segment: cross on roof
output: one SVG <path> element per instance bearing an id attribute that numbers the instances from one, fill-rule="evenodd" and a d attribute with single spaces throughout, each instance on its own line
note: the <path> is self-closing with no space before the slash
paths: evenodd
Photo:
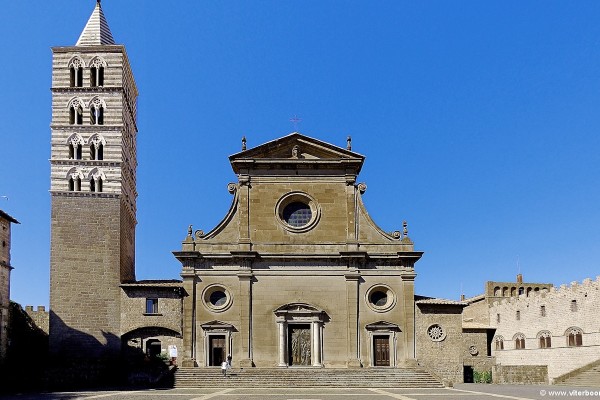
<path id="1" fill-rule="evenodd" d="M 302 120 L 301 118 L 300 118 L 296 115 L 294 115 L 290 120 L 294 126 L 294 131 L 297 131 L 298 125 Z"/>

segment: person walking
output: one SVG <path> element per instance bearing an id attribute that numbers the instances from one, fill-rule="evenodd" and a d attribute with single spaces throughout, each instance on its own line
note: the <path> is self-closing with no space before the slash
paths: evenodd
<path id="1" fill-rule="evenodd" d="M 227 375 L 228 363 L 227 361 L 223 361 L 221 365 L 221 368 L 223 376 L 226 377 Z"/>

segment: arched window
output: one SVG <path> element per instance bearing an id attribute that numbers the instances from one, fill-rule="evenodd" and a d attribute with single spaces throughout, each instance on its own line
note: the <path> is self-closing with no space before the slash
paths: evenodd
<path id="1" fill-rule="evenodd" d="M 551 336 L 550 332 L 546 331 L 545 331 L 538 333 L 539 348 L 551 348 Z"/>
<path id="2" fill-rule="evenodd" d="M 80 160 L 82 159 L 82 150 L 84 141 L 81 136 L 77 134 L 74 134 L 69 137 L 68 141 L 69 151 L 69 159 L 73 159 Z"/>
<path id="3" fill-rule="evenodd" d="M 525 336 L 521 333 L 519 333 L 514 336 L 515 345 L 515 349 L 525 349 Z"/>
<path id="4" fill-rule="evenodd" d="M 90 109 L 90 125 L 103 125 L 104 121 L 104 115 L 105 105 L 103 101 L 98 98 L 94 98 L 90 103 L 89 107 Z"/>
<path id="5" fill-rule="evenodd" d="M 526 291 L 526 296 L 529 297 L 531 293 L 532 289 L 531 287 L 528 287 Z"/>
<path id="6" fill-rule="evenodd" d="M 495 287 L 494 290 L 494 296 L 496 297 L 500 297 L 501 295 L 501 291 L 500 287 Z"/>
<path id="7" fill-rule="evenodd" d="M 516 289 L 515 287 L 511 287 L 510 294 L 511 297 L 515 297 L 516 295 Z"/>
<path id="8" fill-rule="evenodd" d="M 73 58 L 69 64 L 70 80 L 70 87 L 83 87 L 83 68 L 84 64 L 82 60 L 78 58 Z"/>
<path id="9" fill-rule="evenodd" d="M 69 123 L 72 125 L 81 125 L 83 122 L 83 109 L 82 102 L 77 99 L 73 99 L 69 104 Z"/>
<path id="10" fill-rule="evenodd" d="M 569 328 L 566 333 L 567 339 L 567 345 L 570 347 L 575 347 L 582 346 L 582 331 L 580 328 L 572 327 L 574 328 Z"/>
<path id="11" fill-rule="evenodd" d="M 99 193 L 103 191 L 103 183 L 105 179 L 105 176 L 102 170 L 98 168 L 94 168 L 88 175 L 88 179 L 90 183 L 90 191 L 93 192 L 97 192 Z"/>
<path id="12" fill-rule="evenodd" d="M 520 295 L 524 294 L 524 288 L 522 287 L 520 287 L 518 291 L 519 296 Z"/>
<path id="13" fill-rule="evenodd" d="M 503 338 L 502 336 L 497 336 L 494 341 L 495 345 L 495 350 L 502 350 L 504 349 Z"/>
<path id="14" fill-rule="evenodd" d="M 106 64 L 101 58 L 95 57 L 90 64 L 90 87 L 100 87 L 104 86 L 104 72 Z"/>
<path id="15" fill-rule="evenodd" d="M 103 154 L 105 142 L 104 138 L 97 134 L 95 134 L 89 139 L 90 157 L 91 160 L 103 160 Z"/>
<path id="16" fill-rule="evenodd" d="M 503 287 L 502 292 L 502 296 L 504 297 L 508 297 L 508 287 Z"/>
<path id="17" fill-rule="evenodd" d="M 81 178 L 79 177 L 75 177 L 77 178 L 71 178 L 73 181 L 73 190 L 71 191 L 77 192 L 81 192 Z"/>
<path id="18" fill-rule="evenodd" d="M 74 191 L 76 192 L 81 191 L 81 181 L 83 177 L 83 175 L 79 169 L 76 166 L 69 171 L 67 175 L 68 185 L 68 190 L 70 191 Z"/>

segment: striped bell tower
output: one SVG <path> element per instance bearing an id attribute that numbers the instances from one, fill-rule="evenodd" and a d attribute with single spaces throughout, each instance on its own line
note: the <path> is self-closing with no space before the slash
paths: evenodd
<path id="1" fill-rule="evenodd" d="M 115 44 L 99 0 L 74 47 L 53 47 L 52 73 L 51 170 L 50 188 L 51 200 L 50 313 L 50 353 L 64 360 L 105 360 L 118 357 L 120 352 L 121 296 L 120 283 L 135 281 L 136 171 L 136 140 L 137 136 L 136 115 L 137 90 L 124 45 Z"/>

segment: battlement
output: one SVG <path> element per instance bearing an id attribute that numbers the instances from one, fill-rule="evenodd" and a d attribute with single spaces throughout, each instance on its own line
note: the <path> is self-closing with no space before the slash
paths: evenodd
<path id="1" fill-rule="evenodd" d="M 549 301 L 553 298 L 564 298 L 568 297 L 576 300 L 580 297 L 586 298 L 591 291 L 600 291 L 600 276 L 597 276 L 595 280 L 588 278 L 584 279 L 581 283 L 577 281 L 573 281 L 569 285 L 563 284 L 558 287 L 553 286 L 548 289 L 532 292 L 528 294 L 522 294 L 516 297 L 511 297 L 503 299 L 499 301 L 494 301 L 492 305 L 495 309 L 503 307 L 510 308 L 517 306 L 525 307 L 529 304 L 537 304 L 541 301 Z"/>
<path id="2" fill-rule="evenodd" d="M 33 306 L 28 305 L 25 307 L 25 311 L 33 321 L 35 325 L 47 334 L 49 333 L 49 312 L 47 311 L 45 306 L 37 306 L 37 309 L 35 311 Z"/>

